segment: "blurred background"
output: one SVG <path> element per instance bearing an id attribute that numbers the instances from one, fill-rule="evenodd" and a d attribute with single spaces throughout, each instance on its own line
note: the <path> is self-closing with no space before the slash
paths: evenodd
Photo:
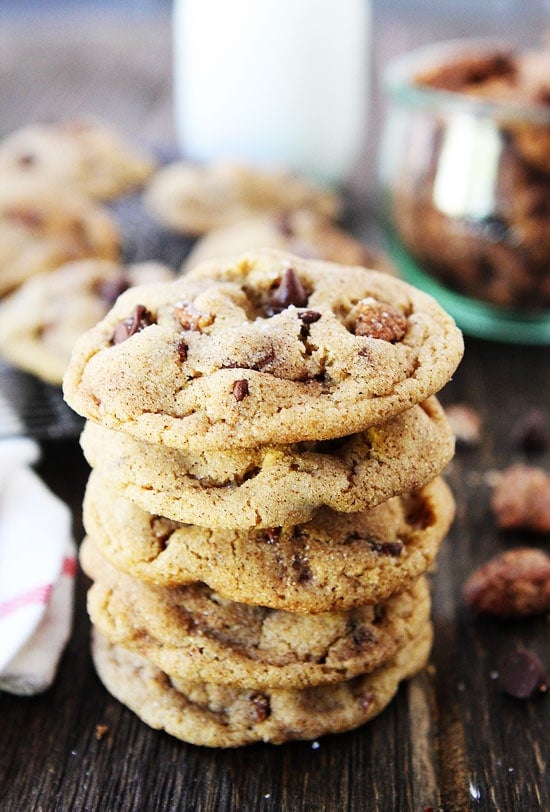
<path id="1" fill-rule="evenodd" d="M 0 0 L 0 103 L 2 112 L 0 136 L 26 123 L 50 120 L 83 113 L 100 115 L 130 135 L 170 148 L 176 147 L 173 104 L 172 61 L 172 23 L 173 3 L 168 0 L 72 0 Z M 361 189 L 371 185 L 373 156 L 377 146 L 385 98 L 380 85 L 384 65 L 394 56 L 423 44 L 454 37 L 492 35 L 505 38 L 519 45 L 538 45 L 550 19 L 550 0 L 371 0 L 370 60 L 372 69 L 369 105 L 372 112 L 359 163 L 354 174 L 355 185 Z M 335 15 L 339 3 L 334 2 Z"/>

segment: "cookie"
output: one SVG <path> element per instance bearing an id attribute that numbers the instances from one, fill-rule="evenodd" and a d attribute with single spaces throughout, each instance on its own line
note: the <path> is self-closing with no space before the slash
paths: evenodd
<path id="1" fill-rule="evenodd" d="M 329 439 L 359 432 L 401 413 L 438 391 L 450 379 L 463 353 L 463 337 L 450 316 L 431 297 L 396 278 L 373 270 L 304 259 L 274 251 L 260 251 L 225 261 L 205 262 L 175 283 L 136 287 L 122 294 L 106 318 L 77 341 L 64 381 L 65 399 L 76 412 L 107 427 L 122 430 L 150 442 L 202 452 L 207 449 L 252 448 L 262 444 L 286 444 L 304 441 Z"/>
<path id="2" fill-rule="evenodd" d="M 346 232 L 329 221 L 309 211 L 301 210 L 278 216 L 255 216 L 212 231 L 198 240 L 186 259 L 182 269 L 184 273 L 204 261 L 217 258 L 237 255 L 246 251 L 269 248 L 286 251 L 305 258 L 321 259 L 348 265 L 359 265 L 395 274 L 393 266 L 383 254 L 365 245 Z"/>
<path id="3" fill-rule="evenodd" d="M 416 489 L 435 478 L 452 458 L 454 451 L 454 437 L 440 404 L 433 398 L 384 423 L 338 441 L 280 446 L 272 446 L 195 454 L 143 442 L 125 434 L 88 422 L 81 436 L 81 444 L 88 462 L 108 484 L 145 510 L 180 522 L 216 528 L 242 528 L 290 525 L 309 521 L 317 509 L 324 505 L 341 512 L 356 512 L 370 508 L 402 492 Z"/>
<path id="4" fill-rule="evenodd" d="M 298 614 L 225 600 L 204 584 L 197 583 L 179 587 L 155 587 L 118 572 L 101 557 L 91 539 L 87 537 L 81 548 L 80 559 L 84 570 L 94 581 L 88 593 L 88 611 L 92 622 L 107 639 L 144 656 L 172 677 L 194 682 L 253 687 L 299 688 L 342 681 L 374 669 L 392 657 L 414 629 L 429 621 L 430 600 L 427 582 L 423 577 L 409 590 L 378 605 L 312 615 Z"/>
<path id="5" fill-rule="evenodd" d="M 373 718 L 385 708 L 397 692 L 400 682 L 411 677 L 422 669 L 428 660 L 432 641 L 432 624 L 425 623 L 413 638 L 400 649 L 392 660 L 370 673 L 332 685 L 312 687 L 300 690 L 266 689 L 262 691 L 206 684 L 200 685 L 171 678 L 146 659 L 119 646 L 111 644 L 96 631 L 92 646 L 93 658 L 98 675 L 108 691 L 152 728 L 160 729 L 186 742 L 213 747 L 235 747 L 256 742 L 269 742 L 277 744 L 293 740 L 312 740 L 324 735 L 352 730 Z"/>
<path id="6" fill-rule="evenodd" d="M 202 165 L 183 162 L 175 162 L 157 171 L 146 188 L 144 202 L 151 215 L 165 227 L 190 235 L 200 235 L 258 214 L 281 215 L 304 209 L 330 219 L 336 219 L 341 213 L 342 201 L 336 192 L 291 174 L 246 166 L 236 162 L 225 161 Z"/>
<path id="7" fill-rule="evenodd" d="M 33 124 L 24 127 L 5 138 L 0 144 L 0 176 L 13 175 L 54 182 L 99 200 L 108 200 L 133 191 L 141 187 L 154 171 L 157 162 L 150 151 L 136 146 L 113 128 L 100 120 L 88 118 L 60 122 L 52 124 Z"/>
<path id="8" fill-rule="evenodd" d="M 108 211 L 84 197 L 66 188 L 28 179 L 3 179 L 0 188 L 0 296 L 10 292 L 36 273 L 50 271 L 66 262 L 86 258 L 117 260 L 120 254 L 120 236 L 114 220 Z"/>
<path id="9" fill-rule="evenodd" d="M 448 532 L 454 513 L 454 499 L 444 480 L 439 478 L 414 493 L 400 495 L 371 510 L 355 514 L 336 513 L 327 508 L 320 509 L 309 523 L 281 529 L 252 530 L 247 532 L 212 529 L 180 524 L 144 511 L 122 497 L 100 477 L 97 471 L 91 471 L 83 504 L 85 528 L 103 556 L 118 569 L 145 581 L 162 586 L 175 586 L 202 581 L 225 599 L 295 612 L 313 613 L 347 609 L 378 603 L 407 588 L 432 565 L 441 542 Z"/>
<path id="10" fill-rule="evenodd" d="M 76 338 L 103 318 L 121 292 L 131 286 L 157 280 L 174 279 L 174 271 L 159 263 L 139 263 L 125 267 L 116 262 L 98 259 L 88 259 L 65 264 L 49 272 L 36 274 L 0 302 L 0 355 L 14 366 L 33 374 L 47 383 L 60 385 Z"/>

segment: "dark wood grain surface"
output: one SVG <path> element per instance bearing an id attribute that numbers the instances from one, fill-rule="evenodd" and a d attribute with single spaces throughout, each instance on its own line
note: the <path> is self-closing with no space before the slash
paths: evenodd
<path id="1" fill-rule="evenodd" d="M 548 539 L 498 531 L 489 508 L 491 473 L 519 460 L 549 468 L 549 452 L 529 457 L 516 446 L 511 431 L 518 418 L 534 407 L 550 413 L 550 353 L 548 348 L 517 346 L 467 339 L 464 361 L 440 397 L 445 404 L 464 400 L 480 412 L 484 423 L 483 441 L 477 449 L 459 449 L 446 474 L 457 500 L 457 519 L 441 551 L 432 580 L 435 639 L 431 664 L 425 672 L 401 688 L 395 700 L 377 719 L 353 733 L 280 746 L 260 745 L 229 751 L 193 747 L 149 729 L 105 691 L 95 674 L 89 652 L 89 623 L 85 609 L 86 577 L 78 574 L 74 630 L 53 687 L 40 697 L 22 698 L 0 693 L 0 811 L 65 810 L 337 810 L 498 810 L 528 812 L 550 809 L 550 789 L 545 771 L 550 727 L 549 697 L 526 701 L 511 699 L 500 690 L 493 674 L 502 655 L 521 644 L 548 660 L 550 632 L 546 617 L 513 622 L 474 618 L 462 603 L 461 589 L 472 568 L 499 552 L 518 544 L 547 545 Z M 168 18 L 158 17 L 146 27 L 142 18 L 132 17 L 114 31 L 95 16 L 84 28 L 70 27 L 74 36 L 65 39 L 46 23 L 29 38 L 17 22 L 0 30 L 0 94 L 5 132 L 27 121 L 87 111 L 101 114 L 122 128 L 140 132 L 150 142 L 173 144 Z M 88 473 L 77 439 L 44 442 L 39 474 L 73 508 L 75 538 L 82 540 L 81 502 Z M 372 215 L 366 203 L 354 216 L 358 233 L 378 236 Z M 104 737 L 97 738 L 97 725 L 108 726 Z"/>

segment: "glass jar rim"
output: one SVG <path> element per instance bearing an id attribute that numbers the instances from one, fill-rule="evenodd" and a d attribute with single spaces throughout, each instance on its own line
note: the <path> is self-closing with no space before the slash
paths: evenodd
<path id="1" fill-rule="evenodd" d="M 500 40 L 484 38 L 461 38 L 431 44 L 405 53 L 388 62 L 383 74 L 384 86 L 392 99 L 406 107 L 427 109 L 440 112 L 453 113 L 466 113 L 495 119 L 499 121 L 525 122 L 542 126 L 550 126 L 550 110 L 540 106 L 490 100 L 469 96 L 463 93 L 416 84 L 414 78 L 418 73 L 455 57 L 464 57 L 471 53 L 479 54 L 479 50 L 511 53 L 513 46 Z"/>

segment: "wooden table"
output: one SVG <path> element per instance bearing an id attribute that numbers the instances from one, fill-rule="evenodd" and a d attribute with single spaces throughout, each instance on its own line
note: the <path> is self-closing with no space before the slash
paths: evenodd
<path id="1" fill-rule="evenodd" d="M 493 673 L 501 656 L 521 644 L 543 657 L 549 650 L 549 626 L 545 617 L 513 622 L 474 618 L 464 606 L 460 591 L 469 571 L 495 554 L 520 543 L 543 545 L 543 539 L 498 531 L 489 508 L 491 472 L 521 460 L 548 467 L 549 454 L 527 458 L 514 443 L 510 433 L 517 419 L 534 407 L 550 412 L 550 355 L 548 348 L 515 346 L 467 339 L 464 359 L 452 382 L 440 394 L 444 404 L 465 400 L 479 412 L 484 422 L 483 442 L 477 449 L 459 450 L 446 475 L 457 499 L 457 519 L 441 551 L 433 578 L 433 617 L 436 632 L 431 664 L 425 672 L 402 687 L 392 704 L 374 721 L 353 733 L 283 746 L 257 745 L 232 751 L 212 750 L 186 745 L 147 727 L 106 692 L 95 674 L 89 654 L 89 623 L 85 608 L 86 577 L 78 575 L 74 630 L 53 687 L 41 697 L 20 698 L 0 693 L 0 810 L 10 812 L 64 810 L 293 810 L 498 810 L 531 812 L 550 808 L 550 790 L 544 772 L 550 725 L 550 700 L 543 698 L 527 701 L 510 698 L 499 689 Z M 144 24 L 141 18 L 130 18 L 113 33 L 99 19 L 67 40 L 46 24 L 34 39 L 24 38 L 15 23 L 0 32 L 0 92 L 5 132 L 41 116 L 55 117 L 86 111 L 102 114 L 120 127 L 141 132 L 146 139 L 173 144 L 169 74 L 169 29 L 166 17 Z M 75 538 L 82 539 L 81 504 L 88 471 L 75 438 L 44 442 L 39 474 L 73 508 Z M 360 231 L 376 233 L 368 211 L 359 214 Z M 109 728 L 101 739 L 96 735 L 99 724 Z"/>

